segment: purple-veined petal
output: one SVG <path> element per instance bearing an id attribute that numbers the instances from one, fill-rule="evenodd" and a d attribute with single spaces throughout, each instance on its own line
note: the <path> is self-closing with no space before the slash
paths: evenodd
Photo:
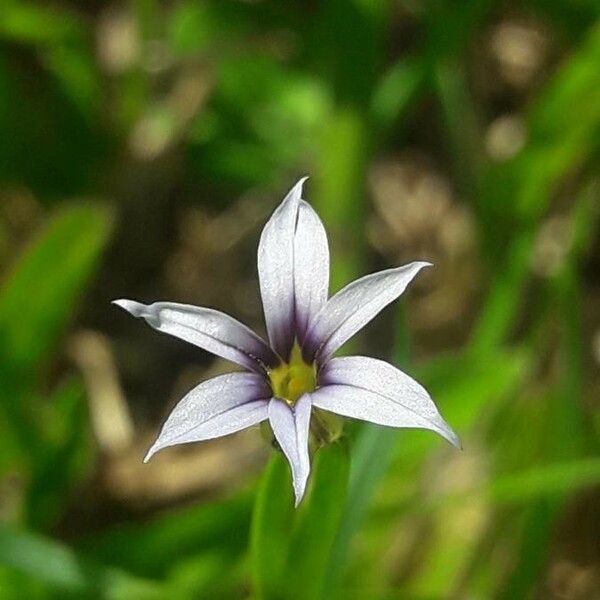
<path id="1" fill-rule="evenodd" d="M 294 274 L 296 313 L 296 329 L 301 341 L 306 333 L 310 319 L 315 316 L 325 304 L 327 300 L 329 283 L 329 253 L 327 237 L 324 227 L 319 217 L 309 204 L 302 200 L 299 206 L 294 242 Z"/>
<path id="2" fill-rule="evenodd" d="M 271 394 L 270 388 L 265 379 L 255 373 L 230 373 L 205 381 L 194 388 L 176 405 L 163 426 L 158 438 L 145 457 L 144 462 L 148 461 L 157 451 L 170 446 L 191 442 L 207 440 L 227 435 L 259 423 L 268 418 L 268 400 Z"/>
<path id="3" fill-rule="evenodd" d="M 292 189 L 274 212 L 262 231 L 258 251 L 258 270 L 261 294 L 266 325 L 271 346 L 282 358 L 287 359 L 293 343 L 295 302 L 294 297 L 294 236 L 303 184 L 306 178 L 302 178 Z"/>
<path id="4" fill-rule="evenodd" d="M 428 429 L 438 433 L 456 447 L 461 447 L 458 437 L 440 415 L 433 401 L 425 389 L 416 381 L 389 363 L 372 358 L 357 356 L 333 358 L 324 366 L 320 375 L 320 388 L 312 394 L 313 404 L 321 408 L 341 415 L 394 427 L 412 427 Z"/>
<path id="5" fill-rule="evenodd" d="M 304 494 L 310 470 L 310 464 L 308 446 L 309 429 L 312 404 L 310 394 L 303 394 L 292 407 L 278 398 L 272 398 L 269 403 L 268 411 L 270 423 L 275 437 L 286 457 L 291 467 L 295 497 L 295 505 L 298 506 Z"/>
<path id="6" fill-rule="evenodd" d="M 144 318 L 149 325 L 157 330 L 184 340 L 212 353 L 258 373 L 264 373 L 265 367 L 275 367 L 279 362 L 278 357 L 262 339 L 239 321 L 221 312 L 212 309 L 168 302 L 157 302 L 150 305 L 146 305 L 130 300 L 116 300 L 112 302 L 136 317 Z"/>
<path id="7" fill-rule="evenodd" d="M 382 309 L 400 296 L 411 281 L 422 268 L 432 263 L 418 261 L 396 268 L 371 274 L 354 281 L 341 290 L 331 298 L 311 322 L 305 345 L 305 355 L 324 361 L 366 324 L 376 316 Z"/>

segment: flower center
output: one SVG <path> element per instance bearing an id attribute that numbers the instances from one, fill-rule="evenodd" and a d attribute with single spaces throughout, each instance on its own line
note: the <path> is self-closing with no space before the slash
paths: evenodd
<path id="1" fill-rule="evenodd" d="M 303 360 L 301 351 L 299 346 L 296 342 L 292 349 L 289 363 L 285 363 L 270 371 L 269 376 L 272 389 L 274 396 L 284 400 L 289 404 L 295 403 L 304 393 L 315 391 L 317 381 L 315 364 L 308 364 Z"/>

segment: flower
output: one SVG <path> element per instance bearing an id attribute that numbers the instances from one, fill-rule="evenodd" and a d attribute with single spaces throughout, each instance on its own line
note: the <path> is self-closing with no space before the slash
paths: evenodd
<path id="1" fill-rule="evenodd" d="M 426 390 L 413 379 L 387 362 L 363 356 L 332 357 L 337 350 L 386 306 L 399 297 L 418 272 L 431 263 L 417 262 L 371 274 L 356 280 L 328 299 L 329 271 L 329 251 L 325 230 L 317 214 L 301 197 L 304 178 L 295 185 L 272 215 L 261 235 L 258 251 L 258 270 L 269 344 L 237 320 L 216 310 L 168 302 L 158 302 L 148 305 L 130 300 L 114 300 L 115 304 L 137 317 L 143 318 L 151 327 L 184 340 L 244 367 L 246 371 L 222 375 L 201 383 L 187 394 L 174 408 L 145 458 L 145 463 L 160 449 L 178 444 L 218 438 L 268 420 L 277 442 L 290 464 L 297 506 L 303 496 L 310 471 L 309 442 L 312 414 L 314 422 L 322 411 L 393 427 L 425 428 L 435 431 L 456 446 L 460 445 L 458 438 L 441 416 Z"/>

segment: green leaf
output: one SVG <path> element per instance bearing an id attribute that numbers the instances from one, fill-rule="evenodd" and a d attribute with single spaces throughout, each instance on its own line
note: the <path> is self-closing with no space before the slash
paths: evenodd
<path id="1" fill-rule="evenodd" d="M 483 141 L 482 128 L 479 121 L 474 101 L 469 92 L 468 78 L 465 66 L 461 60 L 446 58 L 435 65 L 433 78 L 435 82 L 435 87 L 442 111 L 447 131 L 447 143 L 450 147 L 450 154 L 454 160 L 453 168 L 456 181 L 460 187 L 461 194 L 468 195 L 473 194 L 473 190 L 477 188 L 484 163 Z"/>
<path id="2" fill-rule="evenodd" d="M 241 561 L 232 561 L 231 557 L 217 548 L 213 551 L 205 551 L 198 555 L 178 560 L 168 574 L 167 579 L 170 588 L 177 589 L 178 593 L 190 598 L 223 599 L 238 598 L 243 596 L 242 591 L 247 585 L 246 575 Z"/>
<path id="3" fill-rule="evenodd" d="M 0 565 L 0 600 L 17 600 L 21 598 L 27 598 L 27 600 L 47 600 L 49 596 L 48 586 L 39 580 L 34 580 L 25 573 L 14 568 L 4 565 Z"/>
<path id="4" fill-rule="evenodd" d="M 100 533 L 80 542 L 78 546 L 88 554 L 104 563 L 120 567 L 138 575 L 155 576 L 164 575 L 176 562 L 187 556 L 197 555 L 202 552 L 217 547 L 231 558 L 241 555 L 247 544 L 251 508 L 250 495 L 245 494 L 232 498 L 194 506 L 167 514 L 145 524 L 129 524 Z"/>
<path id="5" fill-rule="evenodd" d="M 534 503 L 540 500 L 546 500 L 554 498 L 563 498 L 566 494 L 587 488 L 592 488 L 600 483 L 600 457 L 587 457 L 524 469 L 503 475 L 497 475 L 489 483 L 481 482 L 467 489 L 455 492 L 427 501 L 412 505 L 408 511 L 412 514 L 428 513 L 441 507 L 463 504 L 471 499 L 483 496 L 498 507 Z"/>
<path id="6" fill-rule="evenodd" d="M 392 459 L 394 447 L 400 433 L 397 429 L 382 427 L 368 423 L 361 423 L 352 445 L 350 470 L 347 500 L 342 519 L 330 555 L 324 588 L 332 598 L 337 592 L 348 561 L 352 539 L 356 532 L 360 530 L 377 488 L 387 471 Z M 410 356 L 410 344 L 405 308 L 401 305 L 398 309 L 393 355 L 395 362 L 401 365 L 408 363 Z"/>
<path id="7" fill-rule="evenodd" d="M 539 99 L 533 106 L 530 116 L 529 143 L 512 160 L 490 169 L 483 183 L 479 202 L 484 248 L 495 271 L 494 280 L 485 306 L 474 329 L 471 344 L 476 353 L 485 352 L 502 342 L 513 326 L 521 305 L 521 289 L 530 273 L 531 257 L 537 236 L 537 225 L 554 197 L 554 189 L 565 175 L 593 160 L 600 128 L 600 89 L 597 64 L 600 57 L 600 24 L 592 26 L 583 42 L 552 79 Z"/>
<path id="8" fill-rule="evenodd" d="M 37 239 L 14 266 L 11 273 L 0 289 L 0 333 L 4 357 L 15 371 L 24 372 L 30 377 L 30 372 L 54 347 L 60 333 L 72 314 L 75 303 L 95 269 L 100 254 L 106 243 L 110 228 L 109 212 L 102 205 L 82 204 L 67 206 L 53 215 Z"/>
<path id="9" fill-rule="evenodd" d="M 481 426 L 481 422 L 494 415 L 512 394 L 527 372 L 527 356 L 520 352 L 512 351 L 477 357 L 466 354 L 442 357 L 415 368 L 417 378 L 431 394 L 444 417 L 457 432 L 465 444 L 465 452 L 469 452 L 468 432 Z M 385 462 L 387 452 L 391 452 L 393 461 L 385 478 L 378 485 L 377 515 L 381 515 L 383 503 L 385 509 L 385 523 L 394 522 L 404 513 L 417 512 L 426 506 L 419 483 L 426 472 L 424 466 L 434 453 L 446 450 L 452 454 L 457 453 L 437 436 L 427 431 L 392 431 L 381 429 L 371 458 L 373 470 L 379 471 L 379 457 L 374 454 L 383 448 L 382 458 Z M 434 529 L 431 533 L 432 541 L 428 556 L 414 576 L 418 581 L 411 593 L 423 593 L 425 597 L 439 595 L 447 570 L 442 569 L 456 558 L 458 565 L 463 560 L 458 551 L 459 545 L 455 539 L 448 543 L 448 532 L 444 529 L 439 539 Z M 364 565 L 349 555 L 354 568 L 349 571 L 353 586 L 357 581 L 366 587 L 384 584 L 379 573 L 367 567 L 385 552 L 389 537 L 383 533 L 381 541 L 369 552 L 369 562 Z M 378 527 L 373 511 L 361 533 L 361 549 L 372 531 Z M 370 485 L 371 472 L 366 469 L 365 485 Z M 339 591 L 338 576 L 331 579 Z M 391 451 L 385 443 L 386 436 L 392 444 Z M 345 565 L 338 566 L 332 563 L 332 569 L 343 569 Z M 338 597 L 344 597 L 345 591 L 338 592 Z M 344 520 L 344 528 L 349 527 Z"/>
<path id="10" fill-rule="evenodd" d="M 158 584 L 137 578 L 117 569 L 111 569 L 87 559 L 77 554 L 69 547 L 39 535 L 0 525 L 0 563 L 18 570 L 35 580 L 43 581 L 51 587 L 60 589 L 66 592 L 89 595 L 92 597 L 110 600 L 125 599 L 155 599 L 165 598 L 165 591 Z"/>
<path id="11" fill-rule="evenodd" d="M 325 593 L 325 583 L 330 554 L 344 510 L 347 492 L 350 461 L 347 445 L 342 441 L 320 449 L 314 457 L 310 486 L 307 496 L 299 508 L 296 525 L 292 536 L 285 578 L 286 592 L 285 597 L 309 600 L 322 597 Z"/>
<path id="12" fill-rule="evenodd" d="M 346 443 L 342 441 L 318 450 L 313 458 L 312 470 L 306 495 L 298 509 L 294 509 L 290 468 L 282 454 L 273 457 L 264 476 L 254 510 L 252 529 L 252 575 L 255 597 L 265 600 L 298 599 L 307 600 L 319 598 L 324 590 L 331 551 L 344 508 L 348 485 L 349 459 Z"/>
<path id="13" fill-rule="evenodd" d="M 37 6 L 33 3 L 28 3 L 20 2 L 5 2 L 0 13 L 0 38 L 22 43 L 44 44 L 65 42 L 71 40 L 78 35 L 82 22 L 76 18 L 74 13 L 63 10 L 59 10 L 57 6 L 49 7 Z"/>
<path id="14" fill-rule="evenodd" d="M 64 383 L 53 393 L 44 407 L 45 411 L 44 423 L 46 431 L 44 451 L 32 465 L 31 483 L 28 487 L 26 501 L 26 515 L 28 525 L 37 530 L 45 531 L 51 528 L 62 514 L 68 496 L 73 490 L 77 482 L 81 480 L 91 467 L 91 438 L 88 423 L 88 408 L 85 400 L 82 382 L 75 378 Z"/>
<path id="15" fill-rule="evenodd" d="M 340 526 L 331 550 L 324 589 L 328 590 L 330 597 L 334 597 L 343 576 L 350 551 L 350 546 L 354 535 L 359 531 L 377 488 L 388 469 L 390 464 L 395 443 L 400 433 L 397 429 L 386 428 L 370 424 L 363 424 L 360 428 L 352 447 L 352 459 L 348 489 L 347 500 Z"/>
<path id="16" fill-rule="evenodd" d="M 415 101 L 424 86 L 426 70 L 424 62 L 418 58 L 412 58 L 401 60 L 389 69 L 375 88 L 371 104 L 371 112 L 375 121 L 381 129 L 382 133 L 396 131 L 388 128 L 404 117 L 408 109 Z"/>
<path id="17" fill-rule="evenodd" d="M 281 592 L 282 578 L 290 544 L 290 533 L 295 515 L 290 468 L 283 454 L 278 452 L 273 455 L 266 469 L 256 498 L 252 520 L 250 549 L 251 555 L 251 573 L 254 592 L 257 598 L 277 598 Z"/>
<path id="18" fill-rule="evenodd" d="M 517 541 L 518 545 L 514 547 L 515 556 L 518 557 L 511 573 L 504 579 L 496 597 L 500 600 L 511 600 L 515 598 L 524 598 L 533 597 L 537 587 L 539 575 L 545 564 L 547 564 L 550 556 L 552 543 L 553 525 L 560 513 L 561 503 L 555 501 L 543 500 L 525 506 L 522 514 L 518 514 L 512 523 L 508 526 L 513 540 Z"/>
<path id="19" fill-rule="evenodd" d="M 525 502 L 575 491 L 581 488 L 594 486 L 600 484 L 600 457 L 589 457 L 542 466 L 498 477 L 490 483 L 486 490 L 495 503 L 505 504 L 510 503 Z"/>
<path id="20" fill-rule="evenodd" d="M 370 139 L 370 132 L 361 114 L 352 108 L 345 107 L 337 110 L 326 121 L 318 140 L 318 171 L 311 185 L 313 204 L 326 225 L 332 244 L 332 252 L 331 287 L 332 291 L 338 290 L 359 274 L 364 252 L 364 237 L 361 230 L 364 219 L 364 199 L 362 191 L 365 185 L 366 169 Z"/>
<path id="21" fill-rule="evenodd" d="M 94 271 L 101 251 L 106 243 L 110 227 L 109 213 L 102 205 L 81 204 L 67 206 L 53 215 L 37 238 L 14 265 L 11 272 L 0 286 L 0 400 L 1 423 L 5 424 L 6 440 L 2 443 L 12 462 L 34 455 L 42 455 L 44 451 L 40 425 L 39 407 L 32 401 L 37 372 L 42 362 L 47 360 L 68 320 L 72 317 L 75 304 Z M 6 468 L 7 464 L 1 461 L 0 468 Z"/>

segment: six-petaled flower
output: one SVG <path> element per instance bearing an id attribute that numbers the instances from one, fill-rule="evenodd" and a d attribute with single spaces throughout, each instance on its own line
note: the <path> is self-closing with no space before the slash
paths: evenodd
<path id="1" fill-rule="evenodd" d="M 418 272 L 431 263 L 417 262 L 368 275 L 352 282 L 328 300 L 329 274 L 329 251 L 325 230 L 317 214 L 302 198 L 303 178 L 294 187 L 275 211 L 262 232 L 258 252 L 258 271 L 269 344 L 233 317 L 212 309 L 166 302 L 145 305 L 131 300 L 116 300 L 116 304 L 160 331 L 170 334 L 242 366 L 246 371 L 217 376 L 196 386 L 174 408 L 146 457 L 146 461 L 160 449 L 178 444 L 217 438 L 265 421 L 269 422 L 276 440 L 291 465 L 296 504 L 302 499 L 310 471 L 309 442 L 312 415 L 319 410 L 387 426 L 431 429 L 459 447 L 458 438 L 441 416 L 426 390 L 413 379 L 387 362 L 362 356 L 332 357 L 337 350 L 386 306 L 399 297 Z"/>

